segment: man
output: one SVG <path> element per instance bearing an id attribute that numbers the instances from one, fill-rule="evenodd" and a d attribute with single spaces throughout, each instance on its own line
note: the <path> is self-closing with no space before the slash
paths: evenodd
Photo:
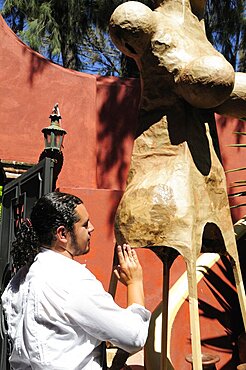
<path id="1" fill-rule="evenodd" d="M 9 284 L 2 296 L 2 301 L 8 324 L 8 333 L 13 347 L 10 359 L 10 364 L 14 370 L 38 369 L 47 370 L 93 370 L 102 369 L 100 345 L 102 341 L 109 341 L 114 345 L 128 352 L 133 353 L 141 349 L 146 341 L 150 316 L 150 312 L 144 308 L 144 302 L 142 269 L 139 263 L 136 252 L 128 245 L 118 246 L 119 265 L 116 272 L 117 276 L 127 287 L 127 299 L 128 307 L 124 309 L 118 306 L 104 289 L 101 284 L 85 266 L 78 263 L 72 258 L 89 252 L 91 235 L 94 229 L 83 202 L 78 198 L 69 194 L 55 192 L 46 195 L 39 199 L 33 209 L 30 218 L 23 223 L 15 241 L 13 245 L 13 259 L 23 259 L 27 264 L 21 268 Z"/>

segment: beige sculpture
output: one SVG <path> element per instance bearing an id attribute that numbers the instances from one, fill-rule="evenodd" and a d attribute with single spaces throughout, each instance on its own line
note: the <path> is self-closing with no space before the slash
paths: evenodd
<path id="1" fill-rule="evenodd" d="M 246 74 L 235 73 L 232 67 L 221 54 L 216 51 L 207 39 L 204 30 L 203 14 L 205 1 L 199 0 L 157 0 L 154 12 L 142 3 L 131 1 L 122 4 L 114 12 L 110 21 L 110 30 L 113 41 L 122 52 L 135 59 L 141 74 L 142 90 L 139 124 L 133 150 L 127 186 L 117 211 L 115 225 L 117 243 L 128 242 L 135 247 L 169 247 L 183 255 L 186 263 L 188 276 L 193 365 L 194 370 L 202 370 L 196 276 L 196 261 L 201 251 L 215 251 L 221 254 L 230 254 L 244 323 L 246 329 L 246 301 L 227 196 L 225 175 L 221 164 L 214 116 L 214 112 L 235 116 L 241 118 L 246 116 Z"/>

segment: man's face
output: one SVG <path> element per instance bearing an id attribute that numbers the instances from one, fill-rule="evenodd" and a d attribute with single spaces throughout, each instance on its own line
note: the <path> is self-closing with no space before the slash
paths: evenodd
<path id="1" fill-rule="evenodd" d="M 89 252 L 90 248 L 90 242 L 91 234 L 94 230 L 94 228 L 89 219 L 89 216 L 87 211 L 84 205 L 80 203 L 75 209 L 78 215 L 79 219 L 79 221 L 74 224 L 74 228 L 72 232 L 70 232 L 70 236 L 71 236 L 69 243 L 70 244 L 69 249 L 75 257 L 76 256 L 77 256 L 85 254 Z"/>

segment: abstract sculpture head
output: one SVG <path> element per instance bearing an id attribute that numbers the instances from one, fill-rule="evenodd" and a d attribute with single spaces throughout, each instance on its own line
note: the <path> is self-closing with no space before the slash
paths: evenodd
<path id="1" fill-rule="evenodd" d="M 169 91 L 170 98 L 161 104 L 171 104 L 176 102 L 175 97 L 184 99 L 193 106 L 201 108 L 209 108 L 217 106 L 228 98 L 233 89 L 235 76 L 233 68 L 220 53 L 215 50 L 206 37 L 203 21 L 201 21 L 205 1 L 167 0 L 165 1 L 157 1 L 157 8 L 153 11 L 142 3 L 131 1 L 124 3 L 117 8 L 110 19 L 110 30 L 113 41 L 122 52 L 135 59 L 146 85 L 149 74 L 152 82 L 152 89 L 164 89 Z M 157 77 L 161 80 L 157 86 L 155 84 Z M 192 10 L 200 17 L 198 18 Z"/>

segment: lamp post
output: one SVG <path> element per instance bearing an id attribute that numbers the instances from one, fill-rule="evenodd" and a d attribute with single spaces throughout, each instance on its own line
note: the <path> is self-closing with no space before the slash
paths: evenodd
<path id="1" fill-rule="evenodd" d="M 58 103 L 56 103 L 49 117 L 51 121 L 51 125 L 42 129 L 42 133 L 44 134 L 45 146 L 45 150 L 51 151 L 56 150 L 61 151 L 62 146 L 64 138 L 67 132 L 60 125 L 60 120 L 61 118 Z"/>
<path id="2" fill-rule="evenodd" d="M 64 136 L 68 133 L 61 127 L 60 123 L 61 117 L 59 108 L 57 102 L 53 108 L 51 113 L 49 117 L 51 121 L 50 126 L 42 128 L 42 132 L 44 135 L 44 139 L 45 147 L 44 151 L 40 154 L 39 161 L 40 161 L 46 157 L 54 160 L 53 184 L 54 191 L 56 186 L 56 181 L 61 170 L 63 163 L 63 155 L 62 151 Z"/>

